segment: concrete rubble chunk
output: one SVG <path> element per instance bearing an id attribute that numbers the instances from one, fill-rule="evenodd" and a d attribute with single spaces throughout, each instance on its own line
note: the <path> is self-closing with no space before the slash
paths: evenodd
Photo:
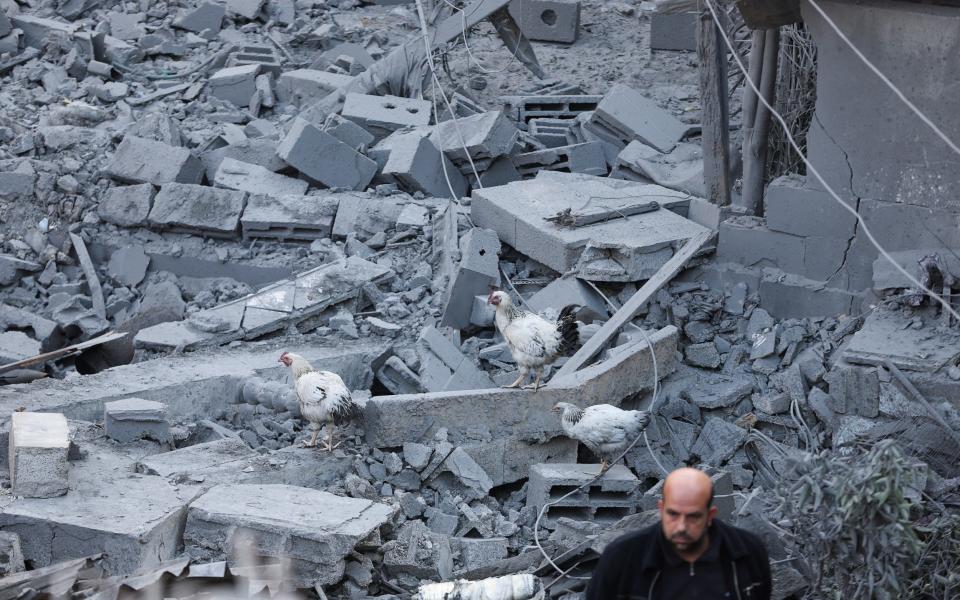
<path id="1" fill-rule="evenodd" d="M 225 553 L 229 555 L 238 544 L 253 543 L 257 553 L 266 558 L 283 558 L 289 560 L 291 581 L 298 587 L 335 584 L 343 577 L 346 558 L 358 543 L 377 531 L 394 517 L 395 508 L 368 500 L 344 497 L 313 489 L 287 485 L 262 485 L 243 484 L 215 486 L 190 504 L 184 535 L 184 549 L 195 561 L 209 560 Z"/>
<path id="2" fill-rule="evenodd" d="M 139 460 L 136 466 L 138 472 L 150 475 L 156 475 L 167 478 L 181 473 L 203 471 L 229 465 L 259 455 L 238 437 L 228 437 L 146 457 Z"/>
<path id="3" fill-rule="evenodd" d="M 242 162 L 231 158 L 224 158 L 220 164 L 213 182 L 215 186 L 254 194 L 285 195 L 299 196 L 305 194 L 309 186 L 308 182 L 275 173 L 261 166 Z"/>
<path id="4" fill-rule="evenodd" d="M 721 357 L 715 345 L 712 341 L 706 342 L 691 344 L 686 347 L 684 351 L 685 357 L 687 362 L 694 366 L 711 369 L 715 369 L 719 367 L 721 363 Z"/>
<path id="5" fill-rule="evenodd" d="M 524 35 L 531 40 L 540 41 L 566 43 L 572 43 L 576 41 L 580 22 L 581 0 L 513 0 L 509 5 L 509 13 L 519 25 Z"/>
<path id="6" fill-rule="evenodd" d="M 500 241 L 560 273 L 572 272 L 581 278 L 592 281 L 636 281 L 652 277 L 685 242 L 707 229 L 669 210 L 659 210 L 575 228 L 563 227 L 545 219 L 566 210 L 584 212 L 622 209 L 654 201 L 662 206 L 677 206 L 672 199 L 685 206 L 685 195 L 656 185 L 593 177 L 586 175 L 546 171 L 530 180 L 474 191 L 471 212 L 475 225 L 495 230 Z M 604 208 L 583 208 L 588 198 L 604 196 Z"/>
<path id="7" fill-rule="evenodd" d="M 98 214 L 103 221 L 128 228 L 145 224 L 150 210 L 152 206 L 155 189 L 153 185 L 146 183 L 138 185 L 115 187 L 109 189 L 99 203 L 97 210 Z"/>
<path id="8" fill-rule="evenodd" d="M 452 577 L 453 571 L 452 551 L 449 537 L 444 535 L 432 532 L 422 521 L 415 520 L 404 524 L 400 529 L 395 540 L 383 545 L 383 564 L 387 573 L 396 576 L 403 575 L 436 580 L 445 580 Z"/>
<path id="9" fill-rule="evenodd" d="M 0 532 L 0 577 L 5 577 L 23 571 L 25 568 L 24 560 L 19 535 L 11 532 Z"/>
<path id="10" fill-rule="evenodd" d="M 292 104 L 296 106 L 307 106 L 323 98 L 338 89 L 345 87 L 354 80 L 352 76 L 311 69 L 297 69 L 283 72 L 277 80 L 276 91 L 277 98 L 282 102 Z"/>
<path id="11" fill-rule="evenodd" d="M 20 535 L 24 558 L 36 568 L 48 566 L 66 560 L 104 553 L 103 565 L 107 575 L 120 575 L 155 566 L 174 557 L 177 553 L 186 503 L 168 483 L 161 478 L 128 474 L 115 478 L 94 470 L 72 479 L 70 494 L 58 498 L 36 499 L 18 499 L 0 514 L 0 529 Z"/>
<path id="12" fill-rule="evenodd" d="M 960 356 L 960 335 L 952 330 L 943 331 L 934 336 L 925 328 L 911 328 L 912 317 L 897 311 L 874 310 L 870 312 L 864 320 L 863 326 L 856 332 L 843 352 L 843 358 L 850 363 L 869 365 L 875 365 L 889 359 L 899 369 L 924 372 L 934 372 L 948 364 L 955 364 Z"/>
<path id="13" fill-rule="evenodd" d="M 549 307 L 558 313 L 564 307 L 568 305 L 575 305 L 579 307 L 576 312 L 577 319 L 587 323 L 598 320 L 607 320 L 607 307 L 601 295 L 595 290 L 583 281 L 575 277 L 561 278 L 553 281 L 526 300 L 527 305 L 533 310 L 541 313 Z"/>
<path id="14" fill-rule="evenodd" d="M 208 81 L 211 95 L 231 103 L 238 107 L 245 107 L 249 104 L 256 89 L 255 79 L 260 72 L 260 66 L 256 64 L 247 65 L 224 68 L 213 74 Z"/>
<path id="15" fill-rule="evenodd" d="M 429 101 L 387 95 L 383 96 L 368 95 L 350 92 L 346 96 L 340 116 L 355 122 L 379 138 L 404 127 L 417 127 L 429 125 L 433 108 Z"/>
<path id="16" fill-rule="evenodd" d="M 427 481 L 430 485 L 439 489 L 450 489 L 464 494 L 471 499 L 483 499 L 494 485 L 492 480 L 479 464 L 461 447 L 456 447 L 446 457 L 439 467 Z"/>
<path id="17" fill-rule="evenodd" d="M 0 9 L 0 37 L 4 37 L 10 34 L 12 30 L 11 23 L 4 10 Z"/>
<path id="18" fill-rule="evenodd" d="M 496 386 L 486 373 L 478 368 L 471 359 L 461 353 L 459 349 L 433 326 L 423 329 L 418 339 L 421 360 L 420 379 L 426 389 L 430 392 L 473 389 L 487 389 Z"/>
<path id="19" fill-rule="evenodd" d="M 389 180 L 394 180 L 408 192 L 422 192 L 429 196 L 447 198 L 459 198 L 466 195 L 467 185 L 463 176 L 453 164 L 434 144 L 425 131 L 414 131 L 393 133 L 370 152 L 372 157 L 379 162 L 382 160 L 381 174 Z"/>
<path id="20" fill-rule="evenodd" d="M 499 286 L 500 281 L 499 268 L 500 239 L 495 230 L 475 228 L 467 232 L 460 240 L 461 260 L 447 287 L 446 298 L 441 324 L 459 329 L 469 327 L 472 308 L 472 298 L 478 295 L 488 295 L 492 286 Z"/>
<path id="21" fill-rule="evenodd" d="M 718 417 L 708 417 L 690 453 L 699 456 L 702 462 L 712 466 L 721 466 L 730 459 L 746 438 L 747 431 Z"/>
<path id="22" fill-rule="evenodd" d="M 0 363 L 4 364 L 15 362 L 41 354 L 41 343 L 21 331 L 6 331 L 0 334 Z"/>
<path id="23" fill-rule="evenodd" d="M 435 126 L 430 136 L 431 141 L 449 158 L 457 164 L 468 162 L 468 158 L 479 159 L 496 158 L 511 153 L 516 142 L 519 132 L 515 125 L 500 111 L 489 111 L 469 117 L 457 119 L 456 123 L 452 120 L 442 122 Z"/>
<path id="24" fill-rule="evenodd" d="M 166 405 L 160 402 L 145 400 L 138 398 L 130 398 L 106 403 L 104 410 L 105 431 L 107 436 L 120 443 L 125 443 L 145 438 L 164 443 L 170 441 L 169 425 L 166 419 L 167 409 Z"/>
<path id="25" fill-rule="evenodd" d="M 375 136 L 364 129 L 352 121 L 345 119 L 337 114 L 331 114 L 325 120 L 323 126 L 323 130 L 335 137 L 352 148 L 357 149 L 369 147 L 375 140 Z"/>
<path id="26" fill-rule="evenodd" d="M 624 465 L 613 465 L 599 480 L 584 489 L 549 507 L 544 515 L 544 520 L 549 524 L 562 516 L 580 520 L 616 521 L 635 512 L 638 505 L 639 479 Z M 531 465 L 527 496 L 527 506 L 539 511 L 549 502 L 555 501 L 568 492 L 589 482 L 599 474 L 601 464 L 568 464 L 552 463 Z"/>
<path id="27" fill-rule="evenodd" d="M 232 237 L 237 233 L 240 216 L 245 205 L 246 193 L 239 191 L 219 189 L 196 185 L 176 183 L 169 183 L 162 186 L 156 197 L 148 218 L 150 225 L 156 228 L 224 237 Z"/>
<path id="28" fill-rule="evenodd" d="M 403 444 L 403 457 L 407 464 L 416 470 L 421 470 L 427 466 L 433 451 L 431 447 L 424 444 L 413 442 L 407 442 Z"/>
<path id="29" fill-rule="evenodd" d="M 55 321 L 43 317 L 32 312 L 6 304 L 0 303 L 0 328 L 7 330 L 14 329 L 26 332 L 34 339 L 40 341 L 42 350 L 46 352 L 59 348 L 65 345 L 63 332 Z"/>
<path id="30" fill-rule="evenodd" d="M 203 176 L 203 165 L 188 149 L 128 135 L 121 142 L 104 170 L 111 177 L 119 181 L 131 183 L 148 183 L 159 185 L 166 183 L 199 184 Z"/>
<path id="31" fill-rule="evenodd" d="M 35 272 L 41 270 L 41 265 L 34 262 L 19 259 L 13 256 L 5 254 L 0 254 L 0 285 L 9 285 L 19 280 L 22 276 L 24 272 Z"/>
<path id="32" fill-rule="evenodd" d="M 277 146 L 277 154 L 287 163 L 308 177 L 326 186 L 358 190 L 366 188 L 376 172 L 378 166 L 374 161 L 359 153 L 330 134 L 321 130 L 302 119 L 297 119 L 281 143 Z"/>
<path id="33" fill-rule="evenodd" d="M 52 498 L 66 494 L 68 489 L 69 464 L 67 460 L 70 443 L 67 422 L 63 414 L 57 413 L 14 412 L 11 418 L 8 459 L 10 471 L 11 489 L 14 495 L 29 498 Z"/>
<path id="34" fill-rule="evenodd" d="M 630 142 L 636 140 L 646 144 L 661 152 L 670 152 L 687 131 L 687 127 L 671 114 L 637 91 L 623 84 L 617 83 L 611 88 L 599 103 L 593 115 L 586 123 L 590 130 L 601 138 L 623 148 Z"/>
<path id="35" fill-rule="evenodd" d="M 258 195 L 249 196 L 240 221 L 243 237 L 248 238 L 256 237 L 286 240 L 311 240 L 327 238 L 331 236 L 334 219 L 340 202 L 337 194 L 304 196 L 296 195 Z"/>
<path id="36" fill-rule="evenodd" d="M 142 246 L 125 246 L 112 253 L 108 265 L 108 270 L 113 278 L 126 286 L 135 286 L 141 283 L 145 277 L 151 259 L 145 254 Z"/>
<path id="37" fill-rule="evenodd" d="M 834 402 L 833 407 L 835 411 L 844 414 L 873 418 L 879 415 L 880 385 L 877 369 L 869 367 L 855 366 L 843 361 L 838 361 L 824 378 L 829 386 L 829 392 Z"/>
<path id="38" fill-rule="evenodd" d="M 710 409 L 727 408 L 732 406 L 742 399 L 750 395 L 754 386 L 752 378 L 743 375 L 731 377 L 718 375 L 711 377 L 702 384 L 696 386 L 688 392 L 691 401 L 701 409 Z"/>
<path id="39" fill-rule="evenodd" d="M 599 176 L 606 176 L 608 171 L 608 165 L 601 142 L 595 141 L 550 148 L 516 155 L 511 158 L 512 163 L 523 179 L 530 179 L 543 170 L 577 173 Z"/>
<path id="40" fill-rule="evenodd" d="M 203 2 L 194 9 L 182 12 L 173 22 L 173 26 L 200 34 L 207 32 L 212 36 L 216 35 L 220 30 L 222 26 L 222 21 L 226 14 L 226 8 L 223 4 L 215 2 Z"/>
<path id="41" fill-rule="evenodd" d="M 228 0 L 226 4 L 227 12 L 232 15 L 240 16 L 248 20 L 252 20 L 257 19 L 265 0 Z"/>

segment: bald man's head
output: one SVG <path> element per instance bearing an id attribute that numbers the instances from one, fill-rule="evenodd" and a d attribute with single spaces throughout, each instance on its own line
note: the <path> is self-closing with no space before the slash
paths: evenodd
<path id="1" fill-rule="evenodd" d="M 661 514 L 663 533 L 681 556 L 702 551 L 705 547 L 707 532 L 718 509 L 712 506 L 713 488 L 711 479 L 704 472 L 691 468 L 680 468 L 669 474 L 664 483 L 663 498 L 658 504 Z"/>

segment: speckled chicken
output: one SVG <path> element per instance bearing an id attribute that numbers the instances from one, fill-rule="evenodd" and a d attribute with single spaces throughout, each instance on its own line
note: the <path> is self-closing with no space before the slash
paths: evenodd
<path id="1" fill-rule="evenodd" d="M 318 435 L 323 425 L 327 424 L 327 440 L 323 447 L 328 450 L 332 450 L 336 447 L 333 443 L 333 430 L 336 423 L 355 418 L 359 413 L 359 408 L 340 376 L 332 372 L 314 369 L 306 359 L 296 353 L 284 352 L 278 361 L 290 368 L 292 375 L 302 417 L 308 421 L 313 429 L 313 435 L 307 447 L 316 447 Z"/>
<path id="2" fill-rule="evenodd" d="M 617 456 L 625 450 L 650 423 L 651 417 L 649 411 L 625 410 L 606 404 L 593 405 L 584 409 L 569 403 L 560 402 L 554 406 L 553 411 L 561 414 L 561 426 L 567 436 L 581 442 L 603 461 L 602 469 L 606 470 L 610 458 Z"/>
<path id="3" fill-rule="evenodd" d="M 554 361 L 557 357 L 569 353 L 576 345 L 579 338 L 577 324 L 573 314 L 577 307 L 573 305 L 563 307 L 556 322 L 550 321 L 536 314 L 517 308 L 508 294 L 502 291 L 494 291 L 489 295 L 488 302 L 496 307 L 495 322 L 519 368 L 520 374 L 516 381 L 505 387 L 510 388 L 519 387 L 532 369 L 536 374 L 536 380 L 532 387 L 536 390 L 540 388 L 544 367 Z"/>

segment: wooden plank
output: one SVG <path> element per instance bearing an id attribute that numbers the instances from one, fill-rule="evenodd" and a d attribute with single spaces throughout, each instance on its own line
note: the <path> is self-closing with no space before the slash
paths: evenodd
<path id="1" fill-rule="evenodd" d="M 0 365 L 0 373 L 4 373 L 16 369 L 43 363 L 77 354 L 86 349 L 125 337 L 129 333 L 123 332 L 109 332 L 95 338 L 60 349 L 27 358 L 16 362 Z"/>
<path id="2" fill-rule="evenodd" d="M 93 263 L 90 257 L 83 239 L 75 233 L 70 233 L 70 237 L 75 251 L 77 255 L 87 280 L 94 310 L 101 319 L 106 319 L 105 303 L 101 286 Z"/>
<path id="3" fill-rule="evenodd" d="M 617 334 L 622 327 L 632 320 L 641 309 L 658 291 L 678 274 L 684 266 L 715 234 L 711 229 L 700 233 L 687 241 L 685 245 L 668 260 L 655 275 L 648 280 L 643 285 L 563 366 L 553 377 L 558 377 L 572 373 L 584 366 Z"/>
<path id="4" fill-rule="evenodd" d="M 728 206 L 731 201 L 731 188 L 729 146 L 729 123 L 727 61 L 727 49 L 708 7 L 702 4 L 697 25 L 697 34 L 701 100 L 702 142 L 704 166 L 704 181 L 707 198 L 719 206 Z M 725 14 L 718 10 L 718 17 L 723 21 Z"/>

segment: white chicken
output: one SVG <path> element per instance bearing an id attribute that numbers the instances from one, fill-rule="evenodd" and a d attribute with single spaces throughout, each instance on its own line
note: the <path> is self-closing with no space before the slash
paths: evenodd
<path id="1" fill-rule="evenodd" d="M 561 426 L 567 436 L 581 442 L 602 460 L 602 470 L 606 470 L 610 458 L 617 456 L 625 450 L 650 423 L 651 417 L 648 411 L 625 410 L 606 404 L 593 405 L 584 409 L 569 403 L 560 402 L 554 406 L 553 411 L 561 414 Z"/>
<path id="2" fill-rule="evenodd" d="M 579 338 L 577 324 L 573 313 L 577 306 L 569 305 L 562 309 L 556 322 L 550 321 L 536 314 L 517 308 L 508 294 L 502 291 L 492 291 L 488 298 L 488 303 L 496 306 L 495 319 L 496 326 L 503 336 L 512 355 L 519 368 L 520 374 L 516 381 L 504 387 L 511 388 L 519 387 L 531 370 L 536 372 L 536 380 L 532 387 L 537 391 L 540 387 L 544 367 L 557 357 L 566 354 L 574 348 Z"/>
<path id="3" fill-rule="evenodd" d="M 301 414 L 312 426 L 313 434 L 310 443 L 304 445 L 308 447 L 316 447 L 319 433 L 322 426 L 327 425 L 327 441 L 323 447 L 328 450 L 333 450 L 333 430 L 336 423 L 356 417 L 359 412 L 359 408 L 340 376 L 335 373 L 327 371 L 315 370 L 306 359 L 296 353 L 284 352 L 278 360 L 291 369 Z"/>

